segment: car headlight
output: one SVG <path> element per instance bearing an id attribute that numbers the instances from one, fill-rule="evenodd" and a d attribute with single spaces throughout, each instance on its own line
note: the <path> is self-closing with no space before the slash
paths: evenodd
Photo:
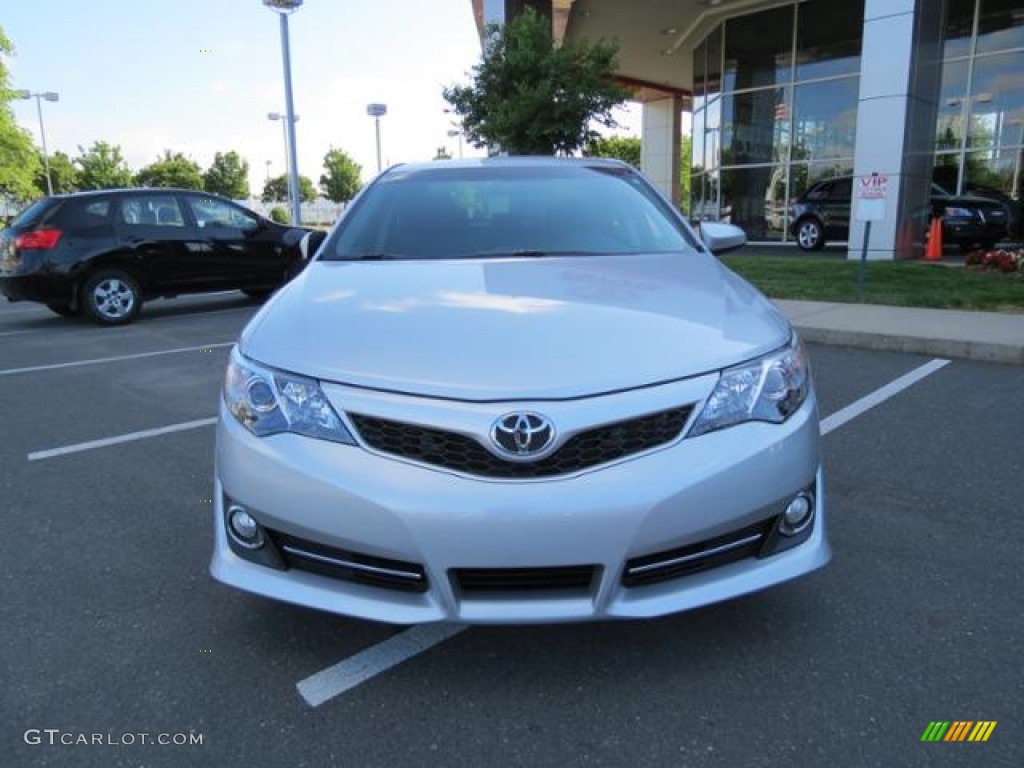
<path id="1" fill-rule="evenodd" d="M 232 352 L 225 378 L 223 394 L 226 405 L 234 417 L 253 434 L 259 437 L 288 432 L 352 445 L 356 444 L 352 436 L 326 398 L 316 380 L 262 366 L 243 357 L 235 347 Z"/>
<path id="2" fill-rule="evenodd" d="M 717 384 L 688 433 L 692 437 L 748 421 L 783 422 L 803 404 L 809 391 L 810 381 L 807 357 L 795 333 L 789 343 L 783 348 L 751 362 L 723 371 Z"/>

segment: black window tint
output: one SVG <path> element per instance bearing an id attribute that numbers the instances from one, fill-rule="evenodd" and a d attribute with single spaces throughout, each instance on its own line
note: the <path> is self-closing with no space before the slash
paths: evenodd
<path id="1" fill-rule="evenodd" d="M 179 227 L 185 227 L 185 222 L 181 210 L 175 197 L 171 195 L 145 195 L 147 196 L 127 197 L 122 202 L 120 219 L 122 223 L 130 225 Z"/>
<path id="2" fill-rule="evenodd" d="M 55 223 L 59 226 L 71 229 L 85 229 L 105 226 L 109 220 L 111 202 L 109 198 L 96 199 L 91 198 L 65 200 L 55 217 Z"/>
<path id="3" fill-rule="evenodd" d="M 258 220 L 256 216 L 216 198 L 188 196 L 186 199 L 199 228 L 216 227 L 227 227 L 246 231 L 254 229 L 258 226 Z"/>

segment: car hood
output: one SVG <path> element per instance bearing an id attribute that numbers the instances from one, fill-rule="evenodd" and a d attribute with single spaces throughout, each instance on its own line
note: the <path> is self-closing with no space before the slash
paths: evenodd
<path id="1" fill-rule="evenodd" d="M 244 355 L 267 365 L 324 380 L 391 391 L 468 400 L 513 400 L 575 397 L 644 386 L 721 369 L 775 349 L 788 341 L 789 325 L 765 298 L 709 254 L 696 253 L 485 260 L 379 261 L 316 261 L 269 302 L 244 331 L 239 348 Z"/>

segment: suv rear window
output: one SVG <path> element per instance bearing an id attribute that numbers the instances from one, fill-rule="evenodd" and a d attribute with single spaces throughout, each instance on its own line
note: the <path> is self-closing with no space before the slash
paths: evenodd
<path id="1" fill-rule="evenodd" d="M 66 200 L 52 220 L 57 226 L 68 229 L 86 229 L 104 226 L 108 223 L 111 206 L 110 198 L 87 198 Z"/>
<path id="2" fill-rule="evenodd" d="M 20 212 L 11 222 L 9 226 L 13 227 L 17 226 L 24 227 L 34 226 L 43 216 L 47 210 L 51 207 L 53 200 L 49 198 L 41 198 L 31 204 Z"/>

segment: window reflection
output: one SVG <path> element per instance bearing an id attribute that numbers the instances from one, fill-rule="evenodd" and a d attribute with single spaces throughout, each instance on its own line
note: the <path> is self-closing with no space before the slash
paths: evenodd
<path id="1" fill-rule="evenodd" d="M 971 52 L 971 42 L 975 9 L 975 0 L 946 0 L 946 12 L 944 54 L 946 59 L 968 56 Z"/>
<path id="2" fill-rule="evenodd" d="M 785 159 L 789 136 L 789 107 L 785 88 L 775 88 L 725 95 L 722 100 L 723 150 L 722 165 L 769 163 Z"/>
<path id="3" fill-rule="evenodd" d="M 853 156 L 856 132 L 856 118 L 859 88 L 859 78 L 846 78 L 838 80 L 798 85 L 795 90 L 795 117 L 793 126 L 794 136 L 792 155 L 793 160 L 806 160 L 810 162 L 830 158 Z"/>
<path id="4" fill-rule="evenodd" d="M 1019 123 L 1024 117 L 1024 53 L 1010 53 L 976 58 L 975 62 L 971 101 L 970 133 L 968 143 L 969 147 L 997 147 L 1021 143 Z"/>
<path id="5" fill-rule="evenodd" d="M 957 149 L 961 146 L 964 133 L 963 103 L 966 90 L 968 64 L 966 60 L 943 63 L 940 96 L 937 113 L 936 140 L 936 149 L 940 151 L 944 150 Z"/>
<path id="6" fill-rule="evenodd" d="M 725 91 L 731 91 L 781 84 L 790 81 L 791 75 L 793 15 L 795 6 L 788 6 L 727 20 L 725 30 Z"/>
<path id="7" fill-rule="evenodd" d="M 797 65 L 796 80 L 805 80 L 847 74 L 858 74 L 860 70 L 860 60 L 864 11 L 863 2 L 844 2 L 840 3 L 812 2 L 799 5 L 796 61 Z"/>
<path id="8" fill-rule="evenodd" d="M 1024 47 L 1024 3 L 1020 0 L 982 0 L 979 17 L 979 33 L 977 51 L 981 53 L 1005 50 Z"/>
<path id="9" fill-rule="evenodd" d="M 781 240 L 786 227 L 786 170 L 784 165 L 770 166 L 726 169 L 722 171 L 722 220 L 738 225 L 746 231 L 749 238 L 757 240 Z"/>

